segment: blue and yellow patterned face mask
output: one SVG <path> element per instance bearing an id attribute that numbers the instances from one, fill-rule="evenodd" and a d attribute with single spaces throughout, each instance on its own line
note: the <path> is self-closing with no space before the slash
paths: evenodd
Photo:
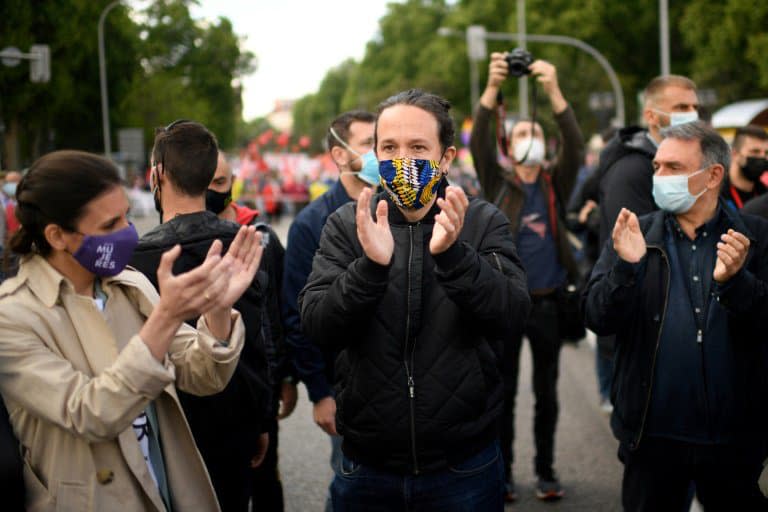
<path id="1" fill-rule="evenodd" d="M 425 206 L 432 200 L 442 176 L 439 166 L 439 161 L 408 158 L 406 158 L 379 161 L 379 171 L 381 184 L 388 193 L 394 203 L 403 209 L 416 210 Z"/>

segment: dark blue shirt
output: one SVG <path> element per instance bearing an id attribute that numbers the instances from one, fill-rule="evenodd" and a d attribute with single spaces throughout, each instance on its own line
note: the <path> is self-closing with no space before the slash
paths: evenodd
<path id="1" fill-rule="evenodd" d="M 305 285 L 311 271 L 313 258 L 319 246 L 320 237 L 328 216 L 351 200 L 339 180 L 327 192 L 312 202 L 297 215 L 289 230 L 285 255 L 283 287 L 283 316 L 286 328 L 286 338 L 298 377 L 305 383 L 311 401 L 315 402 L 332 395 L 330 380 L 332 374 L 333 354 L 324 355 L 317 346 L 304 336 L 301 327 L 297 302 L 299 294 Z"/>
<path id="2" fill-rule="evenodd" d="M 725 443 L 731 441 L 733 384 L 735 377 L 734 361 L 730 342 L 727 311 L 713 298 L 713 275 L 716 259 L 716 246 L 721 234 L 727 231 L 727 218 L 719 206 L 717 212 L 711 220 L 697 229 L 695 238 L 691 240 L 683 231 L 674 215 L 667 214 L 665 221 L 665 246 L 670 266 L 670 288 L 654 373 L 652 396 L 648 419 L 648 435 L 668 438 L 697 443 Z"/>
<path id="3" fill-rule="evenodd" d="M 538 181 L 532 184 L 521 184 L 526 196 L 520 215 L 520 225 L 516 241 L 519 256 L 526 271 L 528 279 L 528 287 L 530 291 L 545 289 L 556 288 L 564 283 L 566 276 L 566 270 L 560 265 L 556 246 L 549 219 L 549 213 L 546 200 Z"/>

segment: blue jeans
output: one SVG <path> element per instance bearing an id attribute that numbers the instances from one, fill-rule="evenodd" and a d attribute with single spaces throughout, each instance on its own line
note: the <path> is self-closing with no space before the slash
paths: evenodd
<path id="1" fill-rule="evenodd" d="M 331 442 L 331 448 L 330 465 L 335 475 L 339 475 L 341 470 L 342 460 L 343 457 L 341 447 L 343 439 L 340 435 L 335 436 L 330 436 Z M 333 508 L 331 496 L 331 486 L 329 486 L 325 506 L 325 512 L 333 512 Z"/>
<path id="2" fill-rule="evenodd" d="M 598 349 L 596 352 L 596 369 L 598 384 L 598 389 L 601 400 L 606 400 L 610 399 L 610 395 L 613 369 L 613 360 L 612 356 L 605 355 Z"/>
<path id="3" fill-rule="evenodd" d="M 332 499 L 334 512 L 384 512 L 397 511 L 420 512 L 434 511 L 447 512 L 503 512 L 504 473 L 502 459 L 498 442 L 494 442 L 482 451 L 458 464 L 441 471 L 419 475 L 402 475 L 381 471 L 368 466 L 363 466 L 343 456 L 341 471 L 336 476 L 331 486 Z"/>

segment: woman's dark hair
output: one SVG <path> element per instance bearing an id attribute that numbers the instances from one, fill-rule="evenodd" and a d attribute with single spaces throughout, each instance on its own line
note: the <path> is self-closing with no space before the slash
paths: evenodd
<path id="1" fill-rule="evenodd" d="M 36 160 L 18 184 L 16 194 L 17 201 L 16 216 L 22 226 L 9 242 L 12 252 L 23 255 L 36 252 L 46 257 L 53 250 L 45 239 L 44 230 L 48 224 L 56 224 L 67 230 L 74 231 L 86 205 L 92 200 L 113 188 L 122 184 L 117 169 L 111 161 L 96 155 L 80 151 L 66 150 L 50 153 Z"/>

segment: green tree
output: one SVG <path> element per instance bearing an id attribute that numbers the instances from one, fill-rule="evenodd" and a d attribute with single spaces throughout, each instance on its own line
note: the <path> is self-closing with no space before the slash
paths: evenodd
<path id="1" fill-rule="evenodd" d="M 464 37 L 439 37 L 436 30 L 443 25 L 463 35 L 470 25 L 482 25 L 490 32 L 517 32 L 516 3 L 509 0 L 460 0 L 453 2 L 434 0 L 408 0 L 390 5 L 379 23 L 379 33 L 368 43 L 363 60 L 345 67 L 346 86 L 339 105 L 337 88 L 323 87 L 299 101 L 295 110 L 295 123 L 306 133 L 323 133 L 333 116 L 342 111 L 354 108 L 374 109 L 378 103 L 390 95 L 406 88 L 420 87 L 444 96 L 452 102 L 455 121 L 460 121 L 472 111 L 469 99 L 469 65 Z M 715 88 L 721 104 L 740 99 L 765 96 L 768 86 L 768 36 L 764 29 L 768 21 L 768 4 L 744 0 L 691 0 L 687 2 L 671 2 L 669 8 L 671 60 L 672 73 L 692 76 L 701 88 Z M 602 0 L 526 0 L 526 24 L 528 34 L 566 35 L 586 42 L 603 54 L 617 73 L 622 87 L 628 124 L 637 123 L 640 112 L 637 96 L 649 81 L 660 73 L 658 0 L 636 0 L 632 2 L 606 2 Z M 557 66 L 561 88 L 575 111 L 584 132 L 588 134 L 603 127 L 605 113 L 592 112 L 589 104 L 590 94 L 597 92 L 613 92 L 607 74 L 594 58 L 582 51 L 568 46 L 529 42 L 528 47 L 535 57 L 550 61 Z M 538 113 L 549 134 L 554 130 L 547 99 L 539 93 Z M 509 110 L 513 112 L 519 108 L 516 81 L 510 80 L 504 89 Z M 488 51 L 506 51 L 517 45 L 510 41 L 487 41 Z M 480 89 L 484 87 L 487 74 L 487 60 L 479 63 Z M 338 74 L 334 68 L 327 76 Z"/>
<path id="2" fill-rule="evenodd" d="M 255 58 L 252 53 L 240 50 L 241 40 L 234 34 L 231 22 L 225 18 L 220 18 L 215 22 L 200 22 L 192 19 L 189 10 L 190 0 L 160 0 L 149 5 L 142 14 L 144 19 L 138 30 L 143 43 L 141 57 L 142 73 L 136 75 L 130 92 L 121 99 L 120 110 L 128 124 L 145 127 L 147 138 L 151 140 L 153 127 L 160 126 L 179 118 L 193 119 L 204 124 L 215 133 L 222 147 L 231 148 L 236 144 L 236 128 L 241 115 L 241 89 L 234 82 L 254 70 Z"/>
<path id="3" fill-rule="evenodd" d="M 442 63 L 448 60 L 453 63 L 459 62 L 458 67 L 466 75 L 466 57 L 457 56 L 451 45 L 458 44 L 437 36 L 437 29 L 441 26 L 448 9 L 445 1 L 411 0 L 403 3 L 389 3 L 387 14 L 380 20 L 380 33 L 367 44 L 365 55 L 360 63 L 349 60 L 328 72 L 317 92 L 301 98 L 294 107 L 294 133 L 311 135 L 313 151 L 322 150 L 321 143 L 332 119 L 342 112 L 353 109 L 375 110 L 377 104 L 391 95 L 408 88 L 419 87 L 448 96 L 453 96 L 456 89 L 468 94 L 466 87 L 459 85 L 453 73 L 457 69 L 454 65 L 447 74 L 443 72 Z"/>
<path id="4" fill-rule="evenodd" d="M 40 154 L 57 147 L 69 147 L 97 151 L 102 148 L 100 96 L 97 51 L 97 21 L 108 0 L 99 1 L 75 0 L 68 2 L 51 2 L 33 3 L 20 0 L 8 0 L 0 4 L 0 47 L 15 46 L 26 52 L 32 44 L 49 44 L 51 53 L 51 79 L 49 83 L 30 83 L 27 60 L 14 68 L 0 67 L 0 116 L 6 127 L 4 138 L 3 165 L 11 167 L 27 166 Z M 108 85 L 111 98 L 120 97 L 131 84 L 132 75 L 139 70 L 137 55 L 138 39 L 136 29 L 125 8 L 119 7 L 110 13 L 105 25 L 107 62 L 110 70 Z"/>
<path id="5" fill-rule="evenodd" d="M 310 151 L 315 152 L 323 151 L 323 146 L 328 127 L 331 121 L 340 113 L 351 108 L 359 108 L 359 105 L 348 106 L 342 105 L 342 100 L 351 82 L 351 77 L 357 70 L 358 65 L 354 60 L 350 59 L 329 71 L 321 82 L 317 93 L 305 96 L 296 102 L 293 109 L 294 117 L 293 133 L 299 136 L 308 135 L 311 139 Z"/>
<path id="6" fill-rule="evenodd" d="M 718 2 L 695 0 L 687 3 L 680 23 L 686 44 L 693 52 L 690 70 L 692 77 L 701 85 L 716 89 L 722 103 L 767 96 L 768 92 L 768 34 L 765 29 L 768 24 L 768 3 L 748 0 L 725 0 Z"/>
<path id="7" fill-rule="evenodd" d="M 234 34 L 231 23 L 223 18 L 210 22 L 192 20 L 188 7 L 193 0 L 157 0 L 140 13 L 130 13 L 126 7 L 118 6 L 106 17 L 105 38 L 110 115 L 113 137 L 119 127 L 144 126 L 148 142 L 152 140 L 152 128 L 182 117 L 198 120 L 211 128 L 225 148 L 234 146 L 236 126 L 241 117 L 240 78 L 254 69 L 255 59 L 252 54 L 241 50 L 242 41 Z M 98 152 L 103 149 L 97 39 L 98 17 L 111 0 L 71 0 L 67 2 L 28 2 L 20 0 L 0 2 L 0 47 L 15 46 L 26 51 L 34 43 L 48 44 L 51 49 L 51 82 L 44 84 L 31 84 L 28 78 L 28 62 L 14 68 L 0 67 L 0 119 L 6 127 L 4 137 L 3 166 L 26 166 L 42 153 L 58 148 L 75 148 Z"/>

